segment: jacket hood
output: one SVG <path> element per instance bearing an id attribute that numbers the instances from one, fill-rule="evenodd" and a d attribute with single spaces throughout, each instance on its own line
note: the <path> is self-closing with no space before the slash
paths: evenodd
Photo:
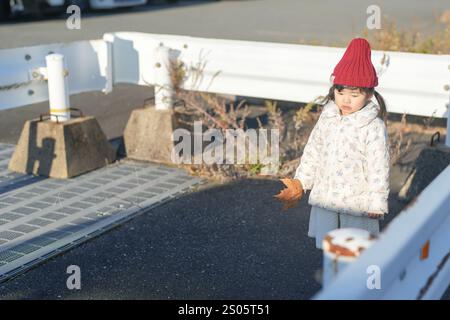
<path id="1" fill-rule="evenodd" d="M 322 114 L 324 117 L 331 118 L 335 117 L 339 119 L 344 117 L 348 119 L 358 127 L 362 127 L 367 125 L 377 117 L 380 109 L 379 106 L 371 101 L 368 102 L 366 106 L 356 112 L 349 115 L 343 116 L 340 113 L 339 107 L 335 103 L 335 102 L 331 100 L 327 103 L 326 103 L 323 109 Z"/>

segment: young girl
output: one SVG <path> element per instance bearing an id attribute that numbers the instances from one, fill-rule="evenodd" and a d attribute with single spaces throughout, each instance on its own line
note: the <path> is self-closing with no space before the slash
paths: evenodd
<path id="1" fill-rule="evenodd" d="M 357 38 L 351 41 L 343 57 L 336 66 L 332 75 L 333 83 L 326 98 L 324 107 L 318 121 L 312 131 L 303 152 L 300 163 L 293 179 L 284 179 L 288 188 L 284 189 L 277 197 L 290 207 L 299 200 L 304 190 L 311 190 L 309 201 L 311 207 L 308 236 L 316 238 L 316 248 L 321 248 L 323 238 L 329 231 L 339 228 L 359 228 L 367 230 L 375 235 L 379 234 L 379 221 L 388 211 L 389 177 L 389 149 L 387 131 L 385 122 L 386 110 L 384 101 L 380 94 L 374 90 L 378 83 L 377 75 L 371 61 L 371 52 L 369 43 L 365 39 Z M 374 95 L 379 105 L 370 101 Z M 280 196 L 284 190 L 284 196 Z"/>

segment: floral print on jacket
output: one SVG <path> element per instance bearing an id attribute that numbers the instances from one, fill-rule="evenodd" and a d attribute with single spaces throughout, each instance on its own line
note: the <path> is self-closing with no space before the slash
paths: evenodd
<path id="1" fill-rule="evenodd" d="M 389 145 L 386 125 L 382 119 L 378 117 L 379 106 L 371 101 L 364 107 L 358 111 L 346 116 L 342 116 L 336 103 L 330 100 L 324 107 L 320 116 L 310 135 L 294 177 L 300 180 L 305 190 L 310 190 L 309 205 L 317 206 L 340 213 L 345 213 L 357 216 L 367 216 L 367 213 L 388 213 L 389 177 Z"/>

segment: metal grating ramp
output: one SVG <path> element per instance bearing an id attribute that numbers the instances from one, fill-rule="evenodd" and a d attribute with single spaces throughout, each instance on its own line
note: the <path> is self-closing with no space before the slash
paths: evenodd
<path id="1" fill-rule="evenodd" d="M 140 213 L 179 195 L 191 188 L 207 181 L 193 177 L 182 170 L 161 165 L 128 161 L 120 161 L 108 166 L 71 179 L 63 180 L 19 174 L 8 171 L 7 166 L 15 146 L 0 143 L 0 282 L 24 271 L 32 266 L 66 250 L 127 220 Z"/>

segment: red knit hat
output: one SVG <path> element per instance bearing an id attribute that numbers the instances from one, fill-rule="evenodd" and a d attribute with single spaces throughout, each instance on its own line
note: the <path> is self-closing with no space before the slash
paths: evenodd
<path id="1" fill-rule="evenodd" d="M 378 80 L 375 69 L 371 61 L 371 50 L 369 42 L 362 38 L 355 38 L 350 43 L 341 59 L 334 69 L 333 74 L 334 77 L 333 84 L 358 87 L 368 87 L 370 88 L 378 86 Z"/>

